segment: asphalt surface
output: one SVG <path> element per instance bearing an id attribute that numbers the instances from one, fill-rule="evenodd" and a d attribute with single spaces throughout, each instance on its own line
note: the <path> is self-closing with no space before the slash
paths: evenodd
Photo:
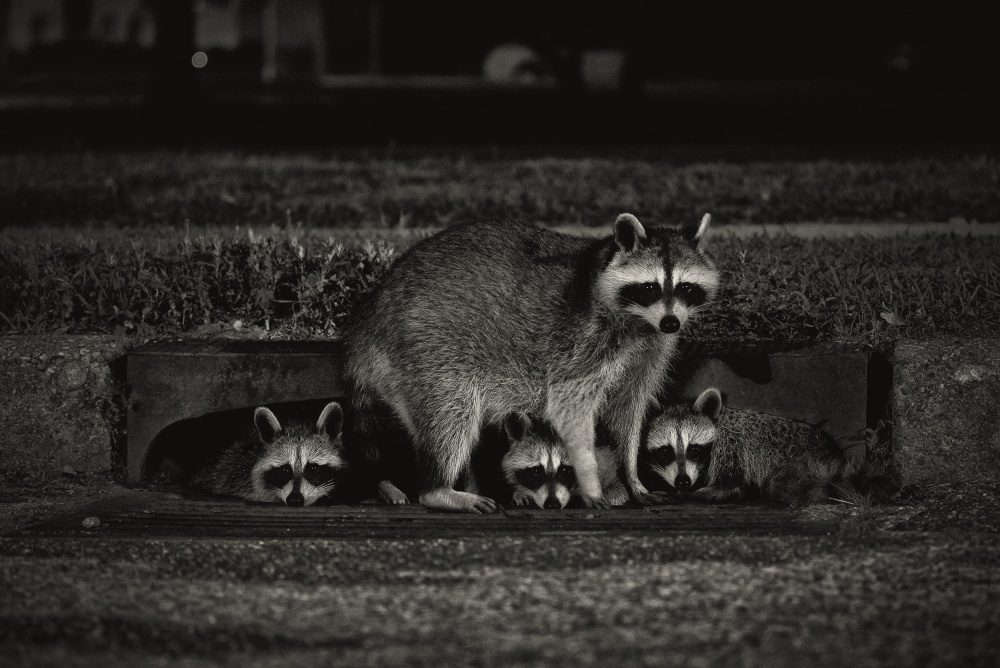
<path id="1" fill-rule="evenodd" d="M 290 509 L 204 501 L 169 493 L 129 492 L 112 485 L 81 487 L 73 497 L 0 494 L 0 665 L 453 665 L 910 666 L 997 665 L 1000 653 L 1000 484 L 952 484 L 905 489 L 885 505 L 829 505 L 794 511 L 767 505 L 704 506 L 699 503 L 646 510 L 513 512 L 504 517 L 470 518 L 380 507 Z M 237 537 L 241 520 L 257 513 L 271 537 Z M 82 526 L 89 516 L 101 520 L 97 527 Z"/>

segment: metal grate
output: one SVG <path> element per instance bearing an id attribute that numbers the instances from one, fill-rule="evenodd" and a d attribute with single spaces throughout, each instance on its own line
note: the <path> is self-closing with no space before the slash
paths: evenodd
<path id="1" fill-rule="evenodd" d="M 837 521 L 806 519 L 793 510 L 765 503 L 717 505 L 699 503 L 605 510 L 571 509 L 561 510 L 514 509 L 492 516 L 434 513 L 417 506 L 391 506 L 380 504 L 364 504 L 356 506 L 314 506 L 307 508 L 289 508 L 275 504 L 251 504 L 223 498 L 148 491 L 140 491 L 88 505 L 71 513 L 17 530 L 10 537 L 83 538 L 160 538 L 164 537 L 239 538 L 413 539 L 523 534 L 539 535 L 576 533 L 616 535 L 631 534 L 665 534 L 816 535 L 836 532 Z M 100 519 L 99 527 L 84 528 L 83 520 L 92 517 Z"/>

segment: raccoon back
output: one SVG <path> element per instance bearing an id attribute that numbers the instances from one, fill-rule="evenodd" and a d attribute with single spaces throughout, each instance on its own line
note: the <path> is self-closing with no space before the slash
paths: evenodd
<path id="1" fill-rule="evenodd" d="M 251 473 L 254 467 L 264 452 L 264 448 L 255 429 L 249 429 L 236 440 L 222 449 L 198 468 L 188 481 L 191 485 L 216 494 L 249 498 L 254 491 Z"/>
<path id="2" fill-rule="evenodd" d="M 396 262 L 381 284 L 345 325 L 345 342 L 349 358 L 373 345 L 387 348 L 398 365 L 409 360 L 442 357 L 442 350 L 452 355 L 445 363 L 487 364 L 517 359 L 530 368 L 535 354 L 569 339 L 565 334 L 577 331 L 577 320 L 587 309 L 594 252 L 600 242 L 570 237 L 516 221 L 459 224 L 416 244 Z M 460 360 L 453 357 L 457 351 L 463 351 Z"/>
<path id="3" fill-rule="evenodd" d="M 713 451 L 709 477 L 712 485 L 735 486 L 774 499 L 788 503 L 814 502 L 824 499 L 832 482 L 843 474 L 845 458 L 834 440 L 822 430 L 806 423 L 748 410 L 730 409 L 723 412 L 719 420 L 717 440 Z"/>

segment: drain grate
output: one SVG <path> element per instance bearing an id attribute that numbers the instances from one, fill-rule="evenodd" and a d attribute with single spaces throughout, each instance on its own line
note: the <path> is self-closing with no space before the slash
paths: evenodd
<path id="1" fill-rule="evenodd" d="M 836 520 L 804 519 L 799 512 L 766 504 L 712 505 L 691 503 L 680 505 L 604 510 L 572 509 L 560 510 L 515 509 L 491 516 L 434 513 L 417 506 L 391 506 L 373 503 L 356 506 L 314 506 L 307 508 L 289 508 L 274 504 L 252 504 L 222 498 L 189 496 L 157 491 L 141 491 L 93 504 L 8 534 L 12 537 L 83 538 L 151 538 L 174 537 L 217 538 L 308 538 L 349 539 L 368 538 L 395 539 L 469 537 L 511 534 L 554 534 L 577 533 L 618 535 L 671 533 L 684 534 L 804 535 L 828 534 L 837 530 Z M 101 523 L 95 528 L 84 528 L 85 518 L 96 517 Z"/>

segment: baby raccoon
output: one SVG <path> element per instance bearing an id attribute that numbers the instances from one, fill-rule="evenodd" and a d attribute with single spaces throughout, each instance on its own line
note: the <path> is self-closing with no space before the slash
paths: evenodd
<path id="1" fill-rule="evenodd" d="M 503 458 L 501 464 L 505 479 L 513 489 L 512 505 L 529 505 L 533 503 L 541 509 L 562 509 L 573 499 L 577 484 L 575 473 L 567 448 L 549 424 L 544 421 L 532 420 L 524 413 L 514 413 L 505 420 L 504 427 L 509 443 L 509 449 Z M 610 505 L 624 505 L 628 500 L 628 495 L 617 474 L 617 463 L 613 452 L 606 448 L 598 448 L 594 451 L 597 459 L 599 480 L 606 500 Z"/>
<path id="2" fill-rule="evenodd" d="M 291 507 L 309 506 L 335 490 L 348 465 L 344 456 L 341 433 L 343 414 L 339 403 L 331 402 L 323 410 L 315 426 L 293 422 L 283 428 L 273 413 L 265 407 L 258 407 L 254 413 L 255 428 L 248 431 L 199 471 L 191 480 L 191 484 L 216 494 L 237 496 L 249 501 L 262 502 L 282 502 Z"/>
<path id="3" fill-rule="evenodd" d="M 723 412 L 723 401 L 718 389 L 710 388 L 701 393 L 692 405 L 684 404 L 670 406 L 648 422 L 642 456 L 643 478 L 648 484 L 674 491 L 681 496 L 692 494 L 714 501 L 734 500 L 744 497 L 763 497 L 794 505 L 822 502 L 836 494 L 838 485 L 852 473 L 853 462 L 847 461 L 831 437 L 818 428 L 805 423 L 753 411 L 730 409 Z"/>

